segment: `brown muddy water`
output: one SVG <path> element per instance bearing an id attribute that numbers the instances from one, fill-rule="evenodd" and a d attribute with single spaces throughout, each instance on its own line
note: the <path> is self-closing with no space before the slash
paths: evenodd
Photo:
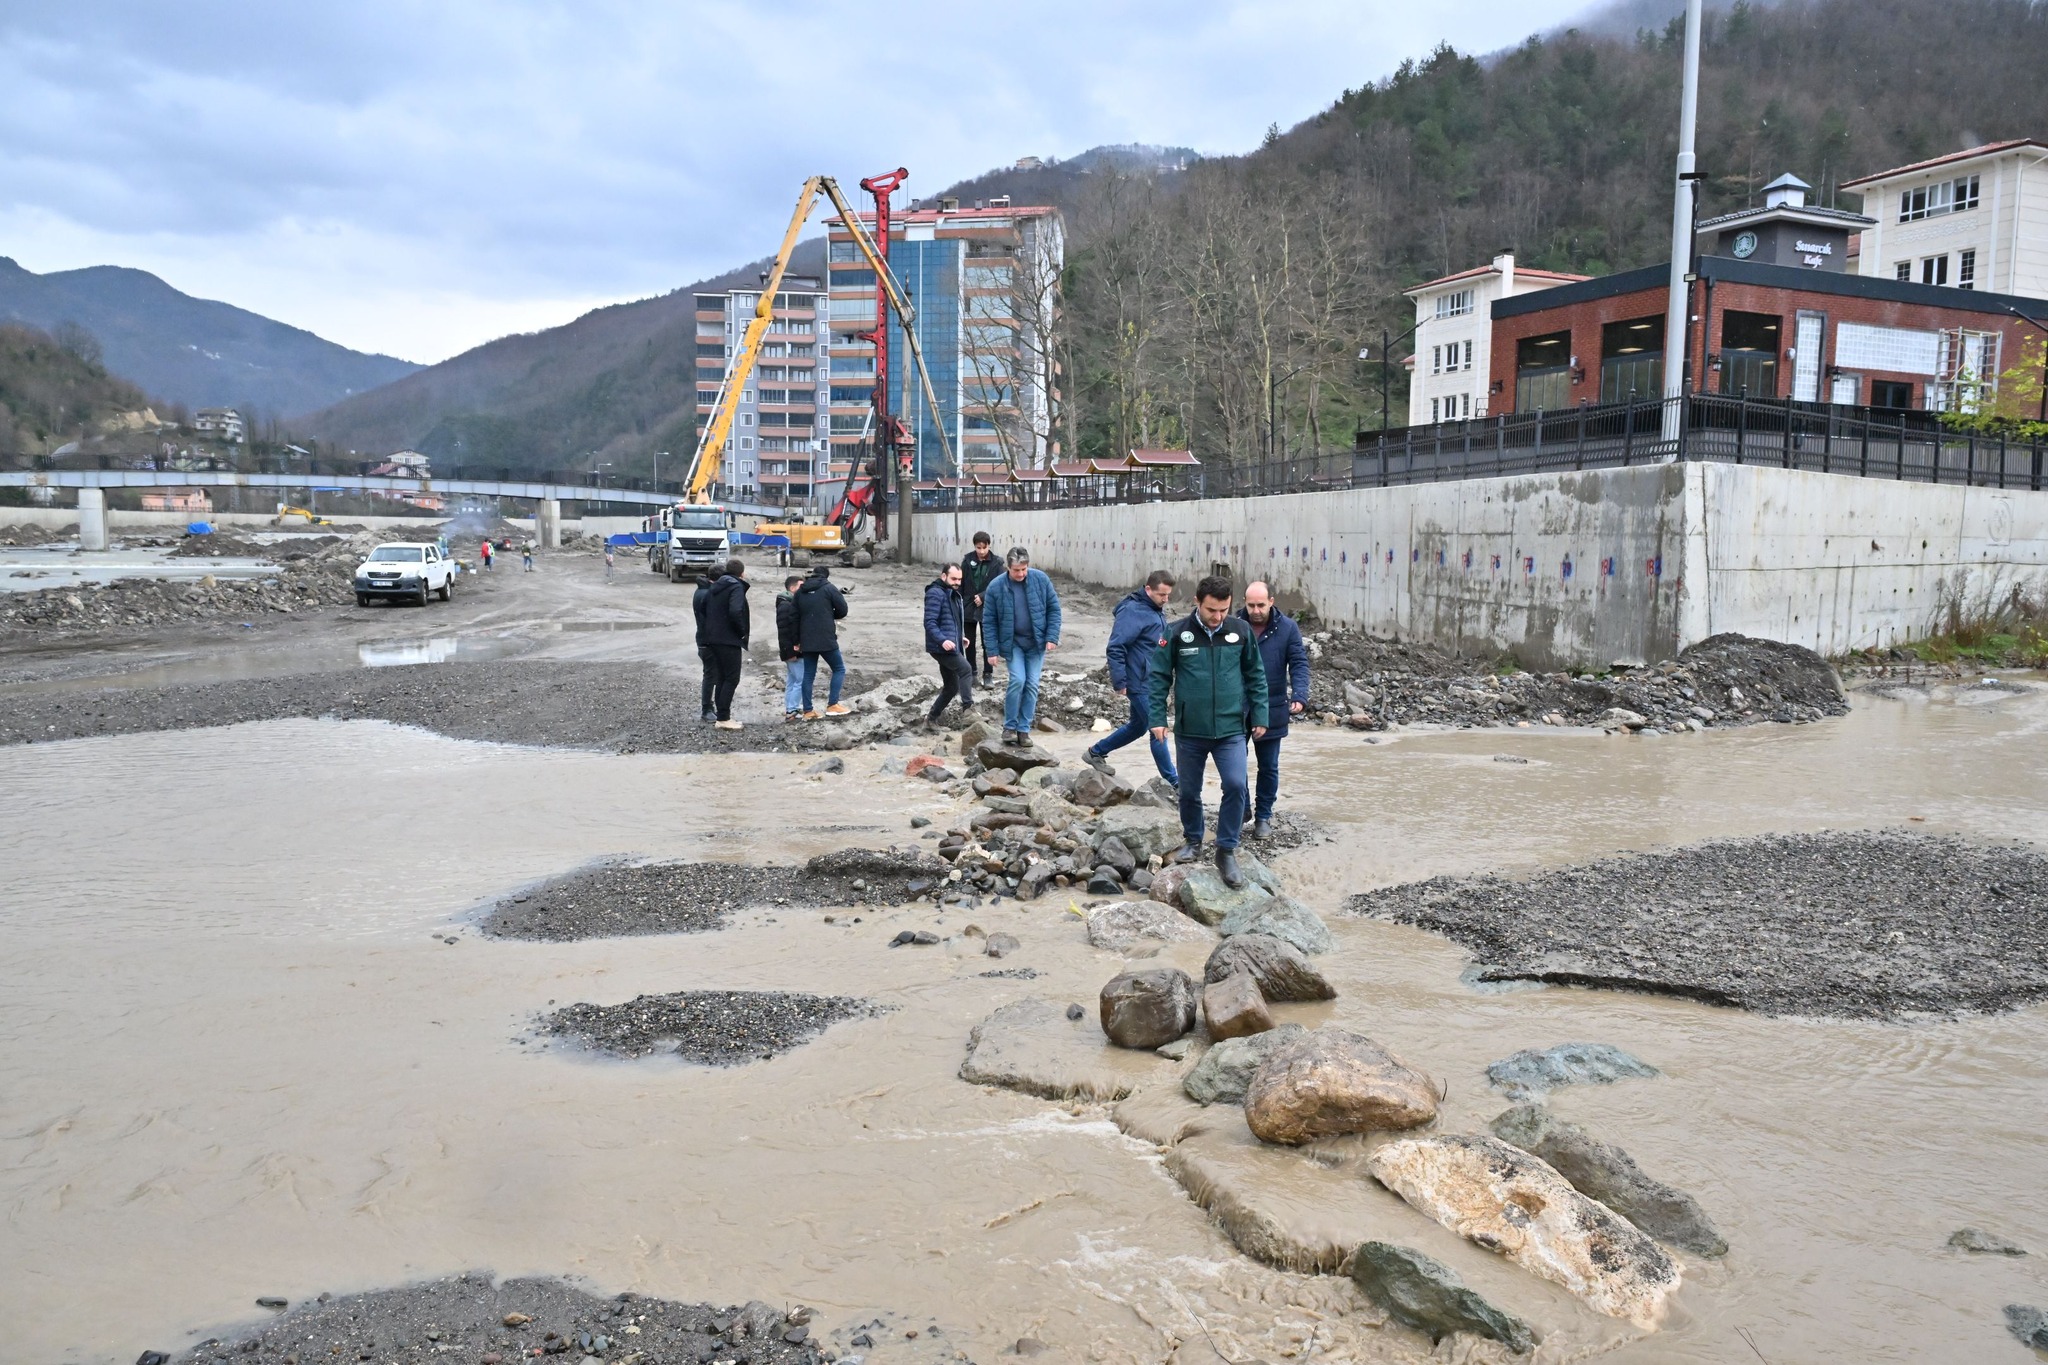
<path id="1" fill-rule="evenodd" d="M 1160 1362 L 1178 1340 L 1212 1343 L 1225 1359 L 1425 1360 L 1423 1338 L 1380 1328 L 1346 1281 L 1274 1272 L 1244 1258 L 1106 1112 L 965 1085 L 955 1075 L 969 1028 L 997 1005 L 1030 993 L 1090 1004 L 1119 959 L 1087 947 L 1062 898 L 945 916 L 1016 934 L 1039 981 L 984 980 L 987 958 L 884 946 L 898 928 L 935 923 L 928 906 L 826 926 L 821 911 L 754 912 L 723 933 L 559 944 L 482 940 L 464 925 L 482 901 L 605 855 L 786 862 L 852 842 L 904 840 L 932 789 L 878 772 L 885 753 L 850 753 L 845 777 L 807 780 L 792 758 L 606 756 L 468 744 L 372 723 L 285 722 L 13 748 L 0 768 L 0 1315 L 4 1360 L 125 1361 L 251 1316 L 254 1297 L 374 1288 L 474 1268 L 581 1276 L 597 1291 L 814 1304 L 823 1334 L 889 1310 L 942 1323 L 945 1347 L 987 1361 L 1022 1335 L 1050 1342 L 1058 1359 Z M 1550 988 L 1479 994 L 1461 984 L 1462 952 L 1417 930 L 1335 916 L 1349 892 L 1438 873 L 1528 869 L 1719 835 L 1901 824 L 1992 840 L 2048 834 L 2048 694 L 1965 694 L 1863 699 L 1837 722 L 1658 739 L 1491 732 L 1389 739 L 1307 732 L 1290 741 L 1287 804 L 1339 836 L 1280 860 L 1280 870 L 1334 925 L 1336 1002 L 1292 1015 L 1356 1026 L 1450 1083 L 1443 1128 L 1473 1132 L 1507 1103 L 1485 1089 L 1485 1063 L 1519 1049 L 1576 1040 L 1616 1043 L 1664 1069 L 1664 1078 L 1559 1092 L 1552 1103 L 1698 1197 L 1734 1248 L 1721 1264 L 1689 1261 L 1672 1323 L 1638 1341 L 1529 1276 L 1501 1298 L 1549 1337 L 1539 1358 L 1662 1361 L 2020 1359 L 1999 1308 L 2048 1296 L 2048 1011 L 1909 1026 L 1770 1020 L 1675 1000 Z M 546 1006 L 695 988 L 782 989 L 861 996 L 895 1009 L 842 1025 L 777 1060 L 731 1070 L 593 1059 L 530 1042 L 531 1019 Z M 2033 1246 L 2031 1258 L 1963 1257 L 1942 1243 L 1970 1223 Z M 872 1362 L 942 1359 L 928 1338 L 879 1343 Z M 1175 1064 L 1136 1054 L 1119 1060 L 1152 1084 L 1175 1085 Z M 1071 759 L 1086 736 L 1049 737 Z M 1198 968 L 1199 944 L 1166 955 Z"/>

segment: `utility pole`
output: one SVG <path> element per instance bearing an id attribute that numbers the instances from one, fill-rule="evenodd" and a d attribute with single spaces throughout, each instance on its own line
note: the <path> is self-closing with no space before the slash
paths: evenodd
<path id="1" fill-rule="evenodd" d="M 1679 141 L 1675 170 L 1668 300 L 1664 344 L 1664 404 L 1661 437 L 1671 445 L 1671 459 L 1675 460 L 1684 419 L 1683 406 L 1691 347 L 1689 318 L 1695 207 L 1694 196 L 1697 179 L 1695 150 L 1703 0 L 1687 0 L 1685 23 Z"/>

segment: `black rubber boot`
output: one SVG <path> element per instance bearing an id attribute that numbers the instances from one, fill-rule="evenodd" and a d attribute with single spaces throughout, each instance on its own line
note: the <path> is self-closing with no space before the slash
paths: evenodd
<path id="1" fill-rule="evenodd" d="M 1215 861 L 1219 873 L 1227 886 L 1233 889 L 1241 888 L 1244 884 L 1245 880 L 1238 864 L 1235 849 L 1219 847 L 1216 852 Z"/>
<path id="2" fill-rule="evenodd" d="M 1202 850 L 1201 843 L 1185 843 L 1171 855 L 1170 862 L 1177 864 L 1184 864 L 1196 862 L 1201 856 Z"/>
<path id="3" fill-rule="evenodd" d="M 1263 840 L 1271 838 L 1273 834 L 1273 826 L 1270 819 L 1259 819 L 1254 823 L 1251 833 L 1251 838 Z"/>

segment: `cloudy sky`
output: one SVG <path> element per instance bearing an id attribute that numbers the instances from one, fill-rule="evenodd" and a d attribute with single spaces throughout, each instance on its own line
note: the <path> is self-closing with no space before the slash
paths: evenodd
<path id="1" fill-rule="evenodd" d="M 771 251 L 803 176 L 824 171 L 846 180 L 905 164 L 916 195 L 1026 155 L 1065 156 L 1105 143 L 1144 142 L 1235 152 L 1446 39 L 1466 51 L 1491 52 L 1587 9 L 1587 0 L 1127 0 L 1050 0 L 1031 7 L 901 2 L 861 7 L 791 0 L 550 3 L 546 0 L 352 0 L 346 4 L 0 0 L 0 253 L 39 273 L 107 262 L 149 269 L 188 293 L 226 300 L 356 347 L 430 363 L 504 333 L 556 325 L 597 304 L 663 292 Z"/>

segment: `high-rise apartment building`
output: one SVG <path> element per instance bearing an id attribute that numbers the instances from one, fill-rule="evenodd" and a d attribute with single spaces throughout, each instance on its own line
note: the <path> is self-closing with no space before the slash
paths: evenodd
<path id="1" fill-rule="evenodd" d="M 818 278 L 786 275 L 774 303 L 771 323 L 740 399 L 717 486 L 719 496 L 801 507 L 822 504 L 830 459 L 820 414 L 827 407 L 825 310 L 826 296 Z M 700 443 L 734 363 L 739 344 L 759 305 L 759 288 L 696 294 L 697 435 Z"/>
<path id="2" fill-rule="evenodd" d="M 916 476 L 920 481 L 1006 468 L 1043 468 L 1058 454 L 1052 425 L 1058 397 L 1053 345 L 1058 276 L 1064 262 L 1064 221 L 1052 207 L 1013 207 L 1003 198 L 966 207 L 945 199 L 892 215 L 889 265 L 915 306 L 917 334 L 937 398 L 936 424 L 897 319 L 889 320 L 890 406 L 916 443 Z M 847 477 L 862 443 L 873 438 L 871 397 L 875 374 L 875 348 L 855 335 L 874 328 L 877 286 L 874 273 L 843 226 L 834 226 L 829 238 L 830 434 L 835 477 Z M 948 468 L 937 428 L 943 427 L 961 468 Z"/>

